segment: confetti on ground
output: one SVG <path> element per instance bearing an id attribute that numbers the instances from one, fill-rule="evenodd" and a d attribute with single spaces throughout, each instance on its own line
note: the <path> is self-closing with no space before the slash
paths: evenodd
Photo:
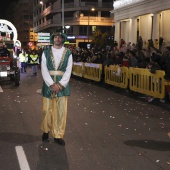
<path id="1" fill-rule="evenodd" d="M 49 149 L 42 146 L 40 146 L 41 149 L 45 151 L 49 151 L 47 150 Z"/>
<path id="2" fill-rule="evenodd" d="M 38 93 L 40 94 L 42 91 L 42 89 L 39 89 L 35 92 Z"/>

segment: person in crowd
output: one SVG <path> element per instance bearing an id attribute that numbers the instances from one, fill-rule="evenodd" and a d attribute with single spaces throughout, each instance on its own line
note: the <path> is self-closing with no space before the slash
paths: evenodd
<path id="1" fill-rule="evenodd" d="M 127 50 L 131 50 L 132 46 L 131 42 L 127 43 Z"/>
<path id="2" fill-rule="evenodd" d="M 150 56 L 148 57 L 145 56 L 145 50 L 139 50 L 141 51 L 137 51 L 137 54 L 138 58 L 137 56 L 138 61 L 137 66 L 139 68 L 146 68 L 148 64 L 150 61 Z"/>
<path id="3" fill-rule="evenodd" d="M 122 39 L 120 41 L 120 48 L 123 48 L 121 47 L 125 44 L 125 40 L 123 39 Z"/>
<path id="4" fill-rule="evenodd" d="M 151 60 L 148 65 L 147 67 L 153 75 L 154 74 L 156 73 L 156 70 L 161 70 L 161 68 L 158 64 L 159 60 L 160 60 L 160 56 L 155 52 L 152 52 L 151 56 Z M 145 99 L 149 102 L 152 102 L 154 99 L 154 97 L 149 96 Z M 150 84 L 150 89 L 153 88 L 154 90 L 154 87 L 152 83 L 151 83 Z M 154 80 L 157 81 L 157 79 Z M 150 83 L 151 81 L 150 79 Z"/>
<path id="5" fill-rule="evenodd" d="M 78 51 L 77 53 L 75 62 L 81 62 L 81 53 Z"/>
<path id="6" fill-rule="evenodd" d="M 68 97 L 70 94 L 69 82 L 71 75 L 73 60 L 72 56 L 71 51 L 63 46 L 63 45 L 67 38 L 66 34 L 58 32 L 52 34 L 50 38 L 51 44 L 54 44 L 48 49 L 44 50 L 42 57 L 41 69 L 43 80 L 44 80 L 42 89 L 43 101 L 43 116 L 41 126 L 41 130 L 43 131 L 42 140 L 43 142 L 48 141 L 49 141 L 49 133 L 52 133 L 51 134 L 54 139 L 54 143 L 56 143 L 60 145 L 65 145 L 65 140 L 64 142 L 63 137 L 65 133 L 66 122 L 67 112 L 67 103 Z"/>
<path id="7" fill-rule="evenodd" d="M 82 62 L 86 62 L 88 57 L 89 57 L 89 54 L 87 49 L 83 49 L 83 52 L 81 54 L 81 60 Z"/>
<path id="8" fill-rule="evenodd" d="M 165 50 L 162 56 L 162 60 L 161 65 L 162 70 L 166 71 L 165 72 L 165 76 L 164 77 L 166 81 L 170 82 L 170 48 L 168 45 L 166 48 L 166 52 Z M 166 87 L 167 99 L 170 100 L 170 85 L 167 85 Z"/>
<path id="9" fill-rule="evenodd" d="M 2 41 L 0 41 L 0 56 L 4 57 L 8 57 L 6 56 L 10 57 L 10 53 L 8 49 L 4 47 L 4 42 Z"/>
<path id="10" fill-rule="evenodd" d="M 155 47 L 154 46 L 153 40 L 151 39 L 149 39 L 148 42 L 148 49 Z"/>
<path id="11" fill-rule="evenodd" d="M 143 40 L 141 36 L 139 36 L 137 44 L 138 50 L 142 50 L 143 46 Z"/>
<path id="12" fill-rule="evenodd" d="M 95 61 L 93 62 L 99 64 L 103 64 L 104 61 L 102 55 L 100 51 L 98 54 L 97 52 L 97 57 Z"/>
<path id="13" fill-rule="evenodd" d="M 163 37 L 160 37 L 159 40 L 159 50 L 161 51 L 162 50 L 162 46 L 164 41 Z"/>
<path id="14" fill-rule="evenodd" d="M 132 51 L 137 49 L 136 44 L 134 43 L 132 43 L 131 49 Z"/>
<path id="15" fill-rule="evenodd" d="M 136 52 L 131 50 L 128 51 L 129 63 L 129 67 L 137 67 L 138 61 L 136 57 Z"/>
<path id="16" fill-rule="evenodd" d="M 123 62 L 124 53 L 122 52 L 115 54 L 114 61 L 114 65 L 118 65 L 122 66 Z"/>
<path id="17" fill-rule="evenodd" d="M 26 50 L 22 49 L 22 51 L 19 55 L 19 60 L 21 64 L 21 73 L 27 72 L 26 71 L 28 59 L 28 53 L 27 55 Z"/>
<path id="18" fill-rule="evenodd" d="M 117 48 L 118 46 L 118 45 L 117 41 L 114 41 L 113 47 Z"/>
<path id="19" fill-rule="evenodd" d="M 107 51 L 109 52 L 107 53 L 105 61 L 103 63 L 103 67 L 111 65 L 113 65 L 114 61 L 113 57 L 111 53 L 111 51 Z"/>
<path id="20" fill-rule="evenodd" d="M 126 53 L 127 51 L 127 47 L 125 42 L 119 50 L 119 52 L 121 52 Z"/>
<path id="21" fill-rule="evenodd" d="M 157 49 L 159 49 L 159 43 L 158 39 L 154 39 L 154 47 Z"/>
<path id="22" fill-rule="evenodd" d="M 151 60 L 148 65 L 147 67 L 150 71 L 151 73 L 155 74 L 156 72 L 156 70 L 161 70 L 161 68 L 158 64 L 159 60 L 160 60 L 160 56 L 154 52 L 151 54 Z"/>
<path id="23" fill-rule="evenodd" d="M 32 67 L 33 75 L 37 75 L 37 66 L 39 63 L 38 62 L 39 58 L 38 55 L 34 49 L 30 55 L 30 64 Z"/>

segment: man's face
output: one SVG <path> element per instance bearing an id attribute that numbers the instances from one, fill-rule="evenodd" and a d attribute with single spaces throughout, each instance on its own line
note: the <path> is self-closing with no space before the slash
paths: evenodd
<path id="1" fill-rule="evenodd" d="M 0 43 L 0 49 L 4 48 L 3 47 L 3 43 Z"/>
<path id="2" fill-rule="evenodd" d="M 61 45 L 62 45 L 62 40 L 63 40 L 62 36 L 58 35 L 54 36 L 54 44 L 58 46 Z"/>

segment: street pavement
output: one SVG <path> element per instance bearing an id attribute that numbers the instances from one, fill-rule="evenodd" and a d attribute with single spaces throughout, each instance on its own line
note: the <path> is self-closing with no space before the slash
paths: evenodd
<path id="1" fill-rule="evenodd" d="M 20 86 L 16 87 L 9 81 L 0 80 L 1 91 L 0 96 L 0 170 L 170 170 L 170 139 L 167 134 L 170 130 L 170 110 L 168 102 L 163 104 L 156 100 L 151 103 L 147 102 L 143 99 L 138 98 L 138 94 L 127 94 L 124 90 L 112 86 L 75 77 L 71 77 L 71 95 L 68 101 L 68 112 L 66 132 L 64 138 L 66 143 L 65 147 L 55 144 L 51 135 L 49 143 L 43 143 L 41 140 L 42 133 L 40 129 L 42 110 L 42 98 L 40 91 L 42 84 L 42 77 L 39 69 L 37 76 L 33 76 L 30 67 L 26 73 L 22 73 Z"/>

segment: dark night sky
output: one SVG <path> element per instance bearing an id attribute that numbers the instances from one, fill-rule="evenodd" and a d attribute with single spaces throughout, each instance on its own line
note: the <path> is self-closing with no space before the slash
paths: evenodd
<path id="1" fill-rule="evenodd" d="M 5 13 L 8 8 L 10 4 L 10 3 L 18 1 L 19 0 L 0 0 L 0 19 L 5 19 Z"/>

